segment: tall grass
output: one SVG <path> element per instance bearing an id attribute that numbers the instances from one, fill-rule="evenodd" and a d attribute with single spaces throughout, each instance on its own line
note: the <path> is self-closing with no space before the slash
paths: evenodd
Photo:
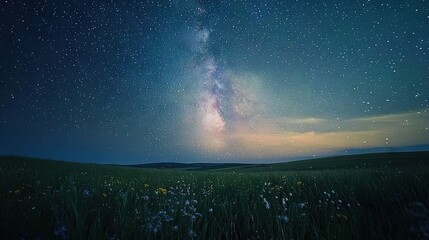
<path id="1" fill-rule="evenodd" d="M 246 170 L 200 172 L 196 171 L 143 169 L 109 166 L 87 165 L 23 159 L 1 159 L 0 164 L 0 234 L 3 239 L 33 238 L 74 239 L 102 238 L 117 239 L 407 239 L 424 238 L 428 230 L 429 184 L 429 169 L 427 165 L 404 167 L 385 167 L 297 171 L 263 171 L 259 172 Z"/>

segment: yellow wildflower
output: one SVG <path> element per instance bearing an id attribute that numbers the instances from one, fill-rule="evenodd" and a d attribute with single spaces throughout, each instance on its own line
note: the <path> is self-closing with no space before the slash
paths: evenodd
<path id="1" fill-rule="evenodd" d="M 157 192 L 162 194 L 165 195 L 166 195 L 168 191 L 167 190 L 167 189 L 161 187 L 157 189 Z"/>

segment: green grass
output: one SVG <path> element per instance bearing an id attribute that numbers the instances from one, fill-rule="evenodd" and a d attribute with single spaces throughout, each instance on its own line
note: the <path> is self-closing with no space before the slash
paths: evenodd
<path id="1" fill-rule="evenodd" d="M 34 159 L 7 157 L 0 158 L 0 239 L 88 239 L 291 239 L 424 239 L 424 233 L 429 231 L 429 163 L 419 154 L 408 153 L 404 155 L 377 155 L 351 156 L 343 158 L 307 161 L 263 166 L 248 166 L 231 169 L 227 168 L 208 171 L 189 171 L 181 169 L 153 169 L 71 163 Z"/>

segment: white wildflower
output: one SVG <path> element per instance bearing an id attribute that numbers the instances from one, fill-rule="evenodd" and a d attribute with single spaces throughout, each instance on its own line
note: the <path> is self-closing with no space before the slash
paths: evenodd
<path id="1" fill-rule="evenodd" d="M 267 202 L 266 198 L 263 198 L 263 203 L 264 201 L 265 207 L 266 209 L 270 209 L 270 205 L 268 201 Z"/>
<path id="2" fill-rule="evenodd" d="M 282 216 L 278 215 L 278 219 L 283 222 L 286 223 L 290 220 L 289 219 L 286 215 Z"/>

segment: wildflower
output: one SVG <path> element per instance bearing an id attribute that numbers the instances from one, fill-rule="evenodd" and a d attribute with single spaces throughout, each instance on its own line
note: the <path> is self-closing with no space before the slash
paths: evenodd
<path id="1" fill-rule="evenodd" d="M 188 232 L 188 236 L 191 237 L 195 237 L 196 235 L 196 234 L 191 228 Z"/>
<path id="2" fill-rule="evenodd" d="M 21 192 L 21 190 L 17 189 L 19 190 L 15 190 L 14 193 L 14 194 L 19 195 Z"/>
<path id="3" fill-rule="evenodd" d="M 301 187 L 305 185 L 300 181 L 298 181 L 297 184 L 297 186 Z"/>
<path id="4" fill-rule="evenodd" d="M 278 217 L 277 217 L 281 222 L 288 223 L 289 219 L 285 214 L 284 216 L 278 215 Z"/>
<path id="5" fill-rule="evenodd" d="M 298 205 L 300 208 L 304 208 L 306 204 L 307 203 L 299 203 Z"/>
<path id="6" fill-rule="evenodd" d="M 282 198 L 282 204 L 285 205 L 286 203 L 287 201 L 288 203 L 288 198 L 286 197 L 287 198 Z"/>
<path id="7" fill-rule="evenodd" d="M 161 222 L 162 220 L 166 222 L 169 222 L 173 220 L 173 217 L 169 216 L 166 211 L 160 210 L 162 211 L 159 211 L 157 215 L 155 215 L 152 219 L 157 221 L 159 222 L 158 225 L 162 225 Z"/>
<path id="8" fill-rule="evenodd" d="M 84 198 L 85 197 L 89 197 L 91 195 L 89 190 L 84 190 L 83 193 Z"/>
<path id="9" fill-rule="evenodd" d="M 102 196 L 106 198 L 107 196 L 107 194 L 106 193 L 102 193 Z"/>
<path id="10" fill-rule="evenodd" d="M 167 194 L 168 190 L 164 188 L 161 187 L 157 189 L 156 193 L 159 193 L 165 195 Z"/>
<path id="11" fill-rule="evenodd" d="M 149 200 L 149 196 L 146 196 L 146 195 L 141 198 L 146 201 Z"/>
<path id="12" fill-rule="evenodd" d="M 270 205 L 268 201 L 267 202 L 266 198 L 263 198 L 263 203 L 264 201 L 265 207 L 266 209 L 270 209 Z"/>
<path id="13" fill-rule="evenodd" d="M 213 208 L 209 208 L 208 211 L 210 213 L 214 212 L 213 211 Z"/>
<path id="14" fill-rule="evenodd" d="M 340 214 L 338 214 L 336 215 L 338 219 L 347 220 L 348 220 L 348 217 L 346 215 Z"/>
<path id="15" fill-rule="evenodd" d="M 153 217 L 152 218 L 150 223 L 148 223 L 148 230 L 154 233 L 156 233 L 160 231 L 162 226 L 161 218 L 162 217 L 158 214 Z"/>
<path id="16" fill-rule="evenodd" d="M 157 223 L 159 224 L 155 224 L 149 223 L 148 226 L 149 231 L 153 231 L 151 232 L 156 233 L 161 230 L 161 227 L 162 223 L 158 222 Z"/>
<path id="17" fill-rule="evenodd" d="M 147 188 L 150 186 L 148 184 L 144 184 L 144 187 Z"/>
<path id="18" fill-rule="evenodd" d="M 63 225 L 58 227 L 57 227 L 54 232 L 54 235 L 59 239 L 66 239 L 67 230 L 65 226 Z"/>
<path id="19" fill-rule="evenodd" d="M 128 195 L 128 192 L 121 192 L 120 195 L 121 198 L 126 199 Z"/>
<path id="20" fill-rule="evenodd" d="M 178 231 L 179 227 L 176 225 L 174 226 L 173 227 L 173 231 Z"/>

